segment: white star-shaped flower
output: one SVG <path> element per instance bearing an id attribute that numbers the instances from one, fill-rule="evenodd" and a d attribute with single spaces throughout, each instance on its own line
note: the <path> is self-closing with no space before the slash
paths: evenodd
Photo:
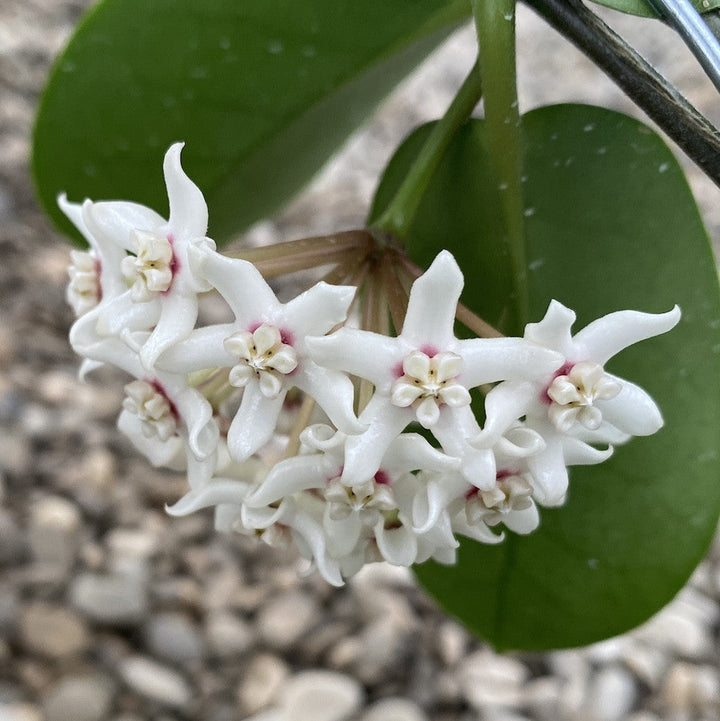
<path id="1" fill-rule="evenodd" d="M 168 194 L 170 212 L 168 221 L 149 208 L 135 203 L 119 201 L 84 202 L 81 207 L 59 198 L 60 206 L 87 239 L 91 247 L 91 256 L 99 265 L 98 304 L 79 318 L 71 330 L 70 337 L 73 348 L 81 355 L 92 359 L 96 354 L 96 344 L 108 337 L 120 335 L 126 338 L 137 331 L 150 331 L 140 351 L 141 362 L 147 371 L 151 371 L 158 356 L 167 348 L 190 333 L 197 319 L 197 294 L 210 289 L 196 272 L 194 260 L 188 250 L 192 247 L 215 248 L 214 242 L 205 236 L 208 219 L 207 207 L 201 191 L 187 176 L 181 167 L 180 156 L 183 144 L 177 142 L 166 152 L 163 167 Z M 76 298 L 80 281 L 86 286 L 90 282 L 76 271 L 71 281 L 71 297 Z"/>
<path id="2" fill-rule="evenodd" d="M 212 251 L 195 253 L 198 265 L 205 277 L 227 302 L 235 316 L 235 322 L 197 329 L 185 340 L 167 351 L 158 361 L 158 367 L 182 373 L 217 367 L 230 368 L 229 381 L 233 385 L 244 389 L 241 403 L 228 431 L 228 445 L 232 456 L 237 460 L 247 459 L 271 439 L 288 389 L 296 387 L 312 397 L 337 427 L 350 434 L 363 430 L 353 412 L 353 388 L 350 379 L 337 371 L 321 367 L 312 360 L 307 351 L 308 336 L 322 336 L 344 320 L 356 289 L 349 286 L 335 286 L 320 282 L 286 304 L 280 303 L 257 269 L 245 260 L 228 258 Z"/>
<path id="3" fill-rule="evenodd" d="M 343 470 L 346 435 L 321 424 L 308 427 L 301 435 L 303 454 L 279 462 L 254 492 L 245 499 L 246 506 L 254 508 L 270 507 L 287 497 L 306 491 L 313 491 L 324 500 L 323 526 L 327 539 L 328 552 L 333 558 L 343 561 L 343 569 L 354 565 L 347 558 L 359 554 L 361 566 L 364 561 L 368 539 L 376 544 L 381 558 L 394 564 L 408 566 L 417 560 L 419 535 L 411 520 L 414 495 L 420 489 L 411 472 L 420 469 L 439 470 L 457 469 L 459 462 L 435 449 L 418 434 L 403 434 L 392 442 L 386 451 L 377 472 L 351 488 L 339 481 Z M 422 535 L 435 531 L 434 523 L 423 530 Z M 435 521 L 441 516 L 438 511 Z"/>
<path id="4" fill-rule="evenodd" d="M 563 364 L 555 373 L 531 382 L 505 382 L 493 389 L 486 398 L 487 421 L 476 442 L 483 446 L 492 445 L 519 417 L 526 416 L 526 426 L 539 432 L 547 444 L 543 451 L 528 458 L 528 466 L 536 483 L 535 496 L 544 505 L 562 504 L 568 484 L 566 465 L 594 464 L 606 459 L 612 452 L 612 445 L 622 443 L 632 436 L 652 435 L 662 427 L 662 416 L 654 401 L 645 391 L 634 384 L 606 372 L 604 367 L 608 360 L 628 346 L 669 331 L 679 322 L 681 313 L 678 306 L 663 314 L 651 314 L 628 310 L 611 313 L 594 321 L 573 336 L 571 330 L 576 313 L 556 301 L 552 301 L 542 322 L 527 325 L 524 337 L 535 344 L 558 351 L 563 357 Z M 597 450 L 590 443 L 611 445 L 605 450 Z"/>
<path id="5" fill-rule="evenodd" d="M 160 371 L 150 374 L 143 367 L 136 353 L 119 338 L 110 338 L 95 346 L 98 362 L 115 365 L 136 379 L 126 385 L 126 397 L 118 421 L 118 427 L 149 460 L 153 465 L 177 470 L 186 469 L 190 485 L 195 488 L 204 485 L 211 479 L 217 465 L 219 433 L 210 404 L 197 390 L 188 387 L 183 376 Z"/>
<path id="6" fill-rule="evenodd" d="M 359 419 L 368 425 L 366 432 L 347 439 L 343 482 L 351 486 L 374 475 L 387 448 L 409 423 L 416 421 L 432 432 L 447 454 L 460 458 L 464 476 L 478 487 L 491 488 L 495 481 L 494 461 L 490 450 L 474 448 L 469 441 L 480 431 L 470 406 L 470 388 L 507 379 L 529 379 L 550 373 L 562 364 L 562 356 L 520 338 L 503 338 L 458 340 L 453 333 L 455 314 L 463 283 L 463 276 L 453 256 L 442 250 L 429 268 L 412 286 L 406 317 L 400 335 L 393 338 L 362 330 L 343 328 L 327 337 L 308 339 L 308 347 L 314 359 L 321 365 L 353 374 L 372 382 L 376 391 Z"/>

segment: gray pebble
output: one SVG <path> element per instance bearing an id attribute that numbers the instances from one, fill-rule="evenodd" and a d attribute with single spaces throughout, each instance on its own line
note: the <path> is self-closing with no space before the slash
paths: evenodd
<path id="1" fill-rule="evenodd" d="M 522 703 L 522 691 L 528 675 L 528 668 L 519 661 L 507 656 L 501 656 L 488 650 L 481 650 L 465 658 L 458 667 L 460 682 L 464 697 L 473 708 L 480 710 L 494 706 L 515 707 Z"/>
<path id="2" fill-rule="evenodd" d="M 401 677 L 407 673 L 407 659 L 412 650 L 413 642 L 410 633 L 402 629 L 390 619 L 379 618 L 367 625 L 357 638 L 358 644 L 357 655 L 351 666 L 353 673 L 364 683 L 368 685 L 375 685 L 388 679 Z"/>
<path id="3" fill-rule="evenodd" d="M 28 473 L 32 459 L 32 456 L 30 444 L 26 436 L 11 430 L 4 429 L 0 436 L 0 467 L 5 472 L 20 477 Z M 6 404 L 10 404 L 12 400 L 16 400 L 18 396 L 10 395 L 6 395 L 4 399 L 0 399 L 0 404 L 4 400 Z"/>
<path id="4" fill-rule="evenodd" d="M 258 635 L 270 646 L 280 650 L 288 649 L 321 620 L 322 616 L 321 610 L 314 598 L 303 592 L 293 590 L 268 601 L 260 610 L 257 620 Z"/>
<path id="5" fill-rule="evenodd" d="M 74 560 L 79 547 L 81 523 L 81 515 L 75 504 L 59 496 L 48 496 L 39 499 L 33 506 L 29 526 L 29 541 L 31 550 L 36 561 L 40 563 L 57 565 L 59 572 L 70 567 Z"/>
<path id="6" fill-rule="evenodd" d="M 0 703 L 0 718 L 3 721 L 44 721 L 41 710 L 35 705 L 27 703 Z"/>
<path id="7" fill-rule="evenodd" d="M 254 641 L 254 632 L 250 625 L 234 614 L 227 612 L 218 612 L 210 615 L 207 621 L 205 631 L 210 650 L 216 655 L 222 657 L 232 657 L 246 652 L 252 645 Z"/>
<path id="8" fill-rule="evenodd" d="M 421 708 L 411 700 L 403 698 L 388 698 L 377 702 L 367 709 L 360 718 L 360 721 L 428 721 L 428 717 Z"/>
<path id="9" fill-rule="evenodd" d="M 245 712 L 251 714 L 261 710 L 277 699 L 282 685 L 290 673 L 286 664 L 279 657 L 265 653 L 256 655 L 247 667 L 239 686 L 237 694 L 239 703 Z"/>
<path id="10" fill-rule="evenodd" d="M 181 664 L 192 661 L 200 661 L 205 656 L 206 650 L 204 641 L 197 627 L 187 615 L 167 612 L 154 615 L 148 621 L 144 629 L 144 636 L 147 647 L 150 652 L 162 659 L 174 663 Z"/>
<path id="11" fill-rule="evenodd" d="M 90 643 L 90 636 L 86 623 L 70 609 L 41 602 L 36 602 L 26 607 L 21 614 L 20 633 L 20 639 L 26 649 L 32 653 L 37 653 L 50 658 L 60 659 L 80 652 L 86 649 Z"/>
<path id="12" fill-rule="evenodd" d="M 290 678 L 283 685 L 279 706 L 285 713 L 285 718 L 295 721 L 345 721 L 360 708 L 363 698 L 363 690 L 359 683 L 351 677 L 331 671 L 318 670 L 301 672 Z"/>
<path id="13" fill-rule="evenodd" d="M 45 721 L 104 721 L 107 717 L 112 701 L 115 690 L 115 685 L 111 678 L 103 674 L 64 677 L 50 689 L 45 698 L 44 705 Z"/>
<path id="14" fill-rule="evenodd" d="M 122 660 L 119 665 L 119 671 L 122 678 L 132 690 L 154 701 L 173 708 L 184 709 L 188 707 L 192 698 L 192 689 L 183 675 L 146 657 L 134 655 Z"/>
<path id="15" fill-rule="evenodd" d="M 70 597 L 74 606 L 88 618 L 95 622 L 112 626 L 126 626 L 133 625 L 144 619 L 148 608 L 148 602 L 146 588 L 142 581 L 135 577 L 125 577 L 87 573 L 83 573 L 73 580 L 70 587 Z"/>

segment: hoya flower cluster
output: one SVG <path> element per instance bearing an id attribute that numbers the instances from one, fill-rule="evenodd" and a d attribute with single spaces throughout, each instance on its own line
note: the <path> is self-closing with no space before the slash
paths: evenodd
<path id="1" fill-rule="evenodd" d="M 659 410 L 644 390 L 605 371 L 605 362 L 628 345 L 670 330 L 680 319 L 679 309 L 656 315 L 626 310 L 606 315 L 572 336 L 574 312 L 553 300 L 541 322 L 527 325 L 523 338 L 502 337 L 479 320 L 466 322 L 483 336 L 459 340 L 453 331 L 464 277 L 450 252 L 441 251 L 424 274 L 417 271 L 398 247 L 378 245 L 369 233 L 360 231 L 247 251 L 235 258 L 219 254 L 207 233 L 208 212 L 202 194 L 181 169 L 179 143 L 168 150 L 164 166 L 170 209 L 168 221 L 142 205 L 126 202 L 58 202 L 91 246 L 87 253 L 74 252 L 67 298 L 79 316 L 69 335 L 74 349 L 84 358 L 82 373 L 104 364 L 116 365 L 131 377 L 117 425 L 155 465 L 187 472 L 188 493 L 167 510 L 178 516 L 213 506 L 218 528 L 257 536 L 271 545 L 293 542 L 330 584 L 340 585 L 368 562 L 384 560 L 404 567 L 430 558 L 452 564 L 461 534 L 490 544 L 502 541 L 505 529 L 526 534 L 539 525 L 537 505 L 556 506 L 565 501 L 569 465 L 600 463 L 631 436 L 653 434 L 663 425 Z M 326 279 L 284 304 L 264 279 L 301 268 L 328 267 Z M 211 290 L 223 297 L 234 319 L 226 323 L 198 326 L 198 296 Z M 481 427 L 472 408 L 484 404 L 485 420 Z"/>

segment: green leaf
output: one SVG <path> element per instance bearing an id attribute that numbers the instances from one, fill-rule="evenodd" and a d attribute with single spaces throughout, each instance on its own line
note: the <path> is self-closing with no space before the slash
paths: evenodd
<path id="1" fill-rule="evenodd" d="M 658 14 L 654 9 L 648 0 L 593 0 L 595 3 L 621 11 L 630 14 L 640 16 L 657 18 Z M 691 3 L 699 13 L 706 13 L 720 8 L 720 0 L 691 0 Z"/>
<path id="2" fill-rule="evenodd" d="M 643 124 L 617 113 L 588 106 L 562 105 L 535 110 L 523 118 L 527 144 L 526 218 L 532 316 L 539 321 L 553 297 L 578 311 L 576 330 L 606 313 L 625 308 L 661 313 L 678 303 L 684 312 L 680 325 L 667 334 L 625 350 L 608 364 L 609 370 L 648 389 L 662 410 L 667 424 L 656 436 L 633 439 L 603 465 L 571 468 L 569 500 L 562 509 L 541 509 L 541 527 L 526 538 L 511 533 L 498 547 L 463 540 L 456 568 L 430 563 L 417 567 L 418 577 L 445 609 L 499 648 L 546 649 L 586 644 L 623 632 L 643 622 L 675 596 L 703 556 L 714 533 L 720 508 L 720 305 L 715 267 L 706 233 L 680 167 L 660 138 Z M 496 313 L 503 302 L 486 296 L 477 278 L 505 270 L 493 236 L 499 226 L 481 224 L 494 211 L 483 206 L 494 197 L 486 169 L 482 166 L 483 122 L 473 120 L 445 157 L 410 234 L 409 251 L 424 264 L 443 246 L 458 254 L 466 279 L 466 299 L 480 315 Z M 413 137 L 392 161 L 378 195 L 385 198 L 412 154 Z"/>
<path id="3" fill-rule="evenodd" d="M 210 234 L 220 242 L 267 214 L 295 193 L 319 168 L 393 86 L 470 13 L 466 0 L 302 0 L 104 0 L 86 17 L 55 66 L 41 103 L 35 129 L 34 172 L 41 201 L 55 222 L 70 235 L 72 227 L 55 205 L 57 193 L 66 192 L 71 201 L 85 198 L 135 200 L 161 211 L 167 207 L 161 172 L 163 152 L 175 141 L 187 141 L 183 159 L 187 172 L 205 193 L 210 211 Z"/>
<path id="4" fill-rule="evenodd" d="M 516 327 L 515 309 L 510 300 L 513 289 L 512 273 L 506 248 L 507 232 L 500 200 L 500 190 L 491 173 L 488 154 L 478 121 L 467 125 L 456 134 L 434 176 L 430 189 L 422 199 L 421 208 L 412 226 L 410 248 L 413 259 L 422 267 L 428 267 L 441 246 L 450 248 L 462 268 L 472 269 L 472 281 L 466 283 L 460 302 L 474 309 L 483 308 L 485 321 L 507 333 Z M 420 128 L 408 138 L 398 150 L 387 167 L 374 199 L 369 219 L 369 225 L 379 217 L 390 202 L 433 125 L 429 123 Z M 454 174 L 462 172 L 462 182 Z M 449 213 L 456 216 L 450 220 Z"/>

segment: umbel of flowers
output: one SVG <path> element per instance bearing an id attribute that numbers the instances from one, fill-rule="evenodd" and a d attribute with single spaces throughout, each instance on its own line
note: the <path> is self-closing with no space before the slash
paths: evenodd
<path id="1" fill-rule="evenodd" d="M 245 251 L 238 258 L 219 254 L 207 233 L 208 213 L 202 193 L 181 168 L 181 143 L 167 151 L 163 168 L 171 208 L 167 220 L 142 205 L 126 202 L 58 202 L 89 243 L 89 252 L 73 251 L 67 296 L 78 317 L 70 331 L 70 344 L 83 359 L 82 374 L 104 364 L 116 365 L 130 376 L 117 424 L 153 465 L 186 472 L 189 491 L 167 511 L 178 516 L 213 506 L 218 529 L 253 535 L 272 546 L 293 543 L 330 584 L 340 585 L 367 563 L 382 560 L 405 567 L 428 559 L 453 564 L 460 534 L 489 544 L 502 542 L 505 531 L 528 534 L 539 525 L 538 507 L 562 505 L 568 488 L 568 465 L 601 463 L 633 435 L 651 435 L 663 425 L 660 411 L 644 389 L 604 371 L 607 360 L 627 346 L 670 330 L 681 317 L 677 307 L 661 315 L 622 310 L 602 317 L 573 335 L 574 312 L 554 300 L 540 322 L 527 325 L 522 338 L 505 338 L 458 303 L 464 278 L 452 255 L 443 249 L 423 274 L 396 246 L 379 246 L 368 231 L 356 231 Z M 325 278 L 287 303 L 280 303 L 265 279 L 313 266 L 328 268 Z M 225 301 L 234 319 L 226 323 L 198 327 L 198 295 L 216 291 Z M 456 316 L 479 337 L 460 340 L 453 334 Z M 471 407 L 484 396 L 486 420 L 481 428 Z"/>

